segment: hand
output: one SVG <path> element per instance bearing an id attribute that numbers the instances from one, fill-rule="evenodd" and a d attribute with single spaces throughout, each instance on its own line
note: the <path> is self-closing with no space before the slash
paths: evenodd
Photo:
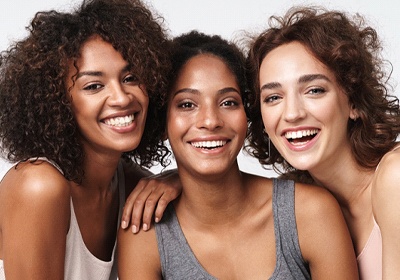
<path id="1" fill-rule="evenodd" d="M 182 188 L 178 174 L 176 169 L 170 170 L 154 175 L 141 179 L 129 196 L 126 200 L 121 222 L 121 227 L 124 229 L 128 228 L 130 221 L 132 226 L 132 232 L 135 233 L 139 232 L 142 216 L 143 218 L 143 230 L 147 231 L 150 227 L 152 217 L 155 213 L 155 222 L 160 221 L 165 210 L 169 202 L 170 202 L 180 195 Z"/>

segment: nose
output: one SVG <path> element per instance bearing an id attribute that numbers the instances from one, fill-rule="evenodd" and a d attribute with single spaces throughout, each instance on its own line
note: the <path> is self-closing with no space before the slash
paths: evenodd
<path id="1" fill-rule="evenodd" d="M 294 122 L 305 117 L 306 113 L 304 106 L 303 100 L 296 95 L 292 96 L 287 96 L 285 99 L 283 117 L 285 121 L 290 122 Z"/>
<path id="2" fill-rule="evenodd" d="M 216 105 L 204 105 L 206 106 L 201 106 L 199 110 L 198 117 L 197 127 L 200 128 L 204 128 L 210 130 L 214 130 L 219 128 L 223 126 L 224 123 L 222 119 L 220 114 L 219 107 Z"/>
<path id="3" fill-rule="evenodd" d="M 122 107 L 126 106 L 130 103 L 132 98 L 130 92 L 126 90 L 122 84 L 117 82 L 110 84 L 110 91 L 108 100 L 110 105 L 110 106 L 117 107 Z"/>

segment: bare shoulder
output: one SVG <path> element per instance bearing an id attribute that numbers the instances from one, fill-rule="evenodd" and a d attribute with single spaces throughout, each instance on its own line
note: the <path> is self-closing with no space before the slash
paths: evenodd
<path id="1" fill-rule="evenodd" d="M 119 279 L 161 279 L 161 265 L 158 250 L 158 248 L 155 227 L 151 227 L 147 232 L 142 230 L 135 234 L 134 234 L 128 229 L 124 230 L 120 229 L 118 233 L 118 239 L 117 243 L 118 249 L 118 267 Z"/>
<path id="2" fill-rule="evenodd" d="M 400 206 L 398 202 L 400 198 L 400 187 L 399 183 L 400 179 L 400 149 L 396 149 L 386 154 L 381 161 L 375 172 L 371 187 L 371 194 L 374 215 L 382 231 L 386 228 L 392 228 L 394 224 L 400 225 L 400 220 L 397 214 L 400 210 Z"/>
<path id="3" fill-rule="evenodd" d="M 304 184 L 295 184 L 295 213 L 299 242 L 303 258 L 309 263 L 313 278 L 322 279 L 357 279 L 357 268 L 355 254 L 353 248 L 351 239 L 339 204 L 330 192 L 321 187 Z M 340 272 L 336 269 L 340 267 Z"/>
<path id="4" fill-rule="evenodd" d="M 27 279 L 27 275 L 35 275 L 39 278 L 48 277 L 56 280 L 63 271 L 66 236 L 68 231 L 70 218 L 70 184 L 56 168 L 46 161 L 32 163 L 28 162 L 21 163 L 7 173 L 0 185 L 0 219 L 1 247 L 4 263 L 8 263 L 8 270 L 10 274 L 17 275 L 17 279 Z"/>
<path id="5" fill-rule="evenodd" d="M 27 196 L 31 197 L 37 195 L 44 198 L 47 196 L 69 195 L 69 183 L 56 167 L 45 161 L 37 161 L 33 163 L 29 162 L 23 162 L 10 169 L 1 182 L 1 189 L 7 193 L 13 194 L 17 197 L 21 197 Z"/>
<path id="6" fill-rule="evenodd" d="M 307 184 L 295 183 L 295 209 L 296 221 L 300 236 L 303 231 L 308 235 L 312 232 L 322 231 L 330 228 L 330 226 L 336 223 L 342 223 L 344 220 L 339 204 L 332 194 L 322 187 Z"/>
<path id="7" fill-rule="evenodd" d="M 295 202 L 296 206 L 299 205 L 299 207 L 296 207 L 296 213 L 308 215 L 320 213 L 319 215 L 323 214 L 324 211 L 330 211 L 329 206 L 340 210 L 337 202 L 333 195 L 328 191 L 322 187 L 318 186 L 300 183 L 295 183 Z"/>
<path id="8" fill-rule="evenodd" d="M 34 163 L 26 162 L 21 163 L 9 170 L 3 179 L 0 184 L 0 201 L 2 211 L 13 213 L 16 208 L 21 209 L 34 209 L 39 212 L 41 208 L 43 211 L 50 210 L 47 208 L 52 208 L 56 209 L 61 207 L 63 203 L 69 203 L 70 193 L 70 188 L 69 183 L 61 173 L 53 166 L 49 163 L 44 161 L 38 161 Z"/>
<path id="9" fill-rule="evenodd" d="M 119 230 L 118 235 L 118 245 L 123 248 L 122 249 L 122 250 L 126 250 L 125 246 L 126 247 L 130 247 L 132 246 L 136 252 L 140 253 L 140 249 L 145 251 L 150 245 L 150 248 L 157 248 L 157 244 L 155 228 L 151 226 L 150 230 L 146 231 L 142 230 L 135 234 L 133 234 L 131 230 L 129 228 L 127 229 L 123 229 Z"/>
<path id="10" fill-rule="evenodd" d="M 373 182 L 374 182 L 374 186 L 381 188 L 395 186 L 397 185 L 400 179 L 400 149 L 396 149 L 391 151 L 384 155 L 379 164 L 376 170 Z"/>

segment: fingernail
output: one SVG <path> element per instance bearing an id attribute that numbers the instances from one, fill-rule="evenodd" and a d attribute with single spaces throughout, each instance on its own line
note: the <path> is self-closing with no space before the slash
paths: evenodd
<path id="1" fill-rule="evenodd" d="M 127 226 L 127 222 L 126 221 L 122 221 L 121 226 L 124 230 Z"/>
<path id="2" fill-rule="evenodd" d="M 136 225 L 133 225 L 132 227 L 132 231 L 133 233 L 137 233 L 138 231 Z"/>
<path id="3" fill-rule="evenodd" d="M 157 217 L 155 219 L 156 224 L 157 223 L 161 220 Z"/>
<path id="4" fill-rule="evenodd" d="M 148 230 L 148 225 L 147 224 L 143 224 L 143 230 L 146 231 Z"/>

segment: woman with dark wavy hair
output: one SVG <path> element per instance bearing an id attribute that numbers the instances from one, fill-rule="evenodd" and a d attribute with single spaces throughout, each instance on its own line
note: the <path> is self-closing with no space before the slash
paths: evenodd
<path id="1" fill-rule="evenodd" d="M 251 42 L 248 59 L 249 75 L 255 93 L 251 111 L 250 144 L 247 148 L 262 164 L 273 164 L 276 169 L 283 167 L 284 176 L 315 183 L 328 189 L 339 201 L 352 237 L 362 279 L 396 279 L 400 273 L 400 244 L 398 234 L 400 227 L 400 194 L 398 182 L 400 182 L 400 152 L 397 148 L 396 139 L 400 131 L 400 115 L 398 99 L 388 94 L 384 60 L 380 57 L 381 45 L 376 31 L 365 23 L 365 19 L 359 15 L 352 17 L 340 11 L 328 11 L 322 8 L 300 8 L 292 8 L 284 17 L 270 17 L 270 27 Z"/>
<path id="2" fill-rule="evenodd" d="M 7 172 L 0 185 L 0 279 L 99 279 L 115 279 L 114 251 L 118 226 L 125 198 L 140 179 L 150 173 L 141 167 L 149 167 L 155 160 L 163 162 L 168 152 L 156 142 L 162 132 L 157 115 L 161 93 L 166 90 L 166 75 L 169 69 L 169 61 L 166 49 L 167 39 L 161 24 L 139 0 L 88 0 L 71 13 L 51 11 L 37 13 L 31 23 L 28 36 L 1 53 L 0 80 L 0 133 L 2 149 L 9 160 L 17 163 Z"/>

